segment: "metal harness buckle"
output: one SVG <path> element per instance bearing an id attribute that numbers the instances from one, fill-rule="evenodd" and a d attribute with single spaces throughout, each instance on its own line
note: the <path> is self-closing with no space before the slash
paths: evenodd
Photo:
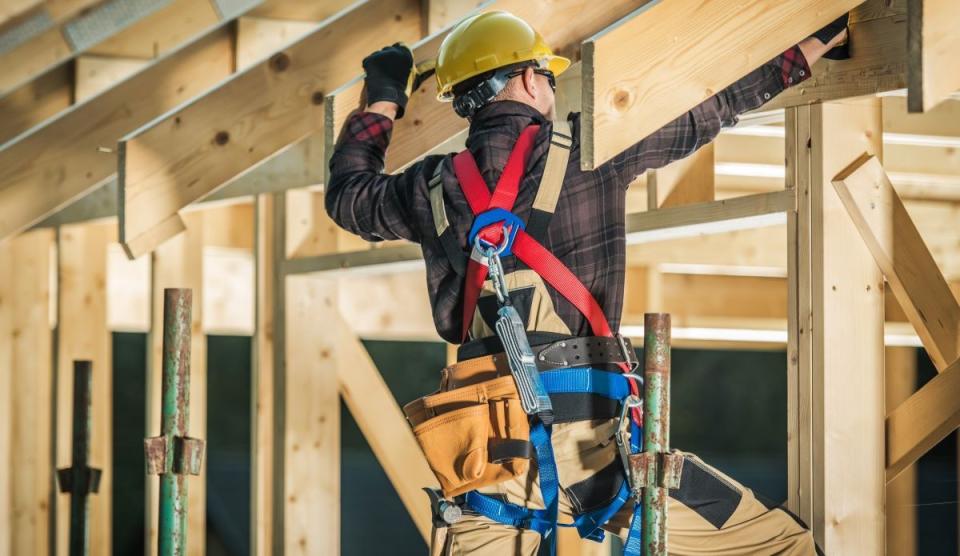
<path id="1" fill-rule="evenodd" d="M 639 496 L 640 490 L 632 474 L 630 458 L 631 454 L 630 439 L 631 409 L 638 407 L 642 407 L 644 401 L 639 396 L 629 395 L 622 403 L 621 412 L 618 420 L 617 429 L 615 436 L 618 449 L 626 480 L 631 492 L 635 496 Z M 639 381 L 642 385 L 642 379 L 636 375 L 631 373 L 625 373 L 626 379 L 640 379 Z"/>
<path id="2" fill-rule="evenodd" d="M 618 342 L 620 349 L 625 361 L 630 367 L 630 374 L 638 368 L 640 363 L 635 353 L 632 348 L 628 346 L 627 341 L 622 334 L 616 333 L 614 336 Z M 642 378 L 638 381 L 642 384 Z"/>

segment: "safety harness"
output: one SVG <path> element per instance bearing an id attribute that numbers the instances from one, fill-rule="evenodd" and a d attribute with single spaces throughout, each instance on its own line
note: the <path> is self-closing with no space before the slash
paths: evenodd
<path id="1" fill-rule="evenodd" d="M 541 243 L 558 200 L 572 145 L 569 121 L 554 122 L 546 164 L 528 223 L 512 212 L 540 125 L 531 125 L 520 134 L 495 189 L 491 193 L 470 151 L 465 150 L 453 157 L 453 169 L 475 218 L 467 240 L 473 251 L 466 258 L 447 220 L 439 164 L 429 184 L 435 227 L 442 246 L 455 271 L 464 276 L 463 319 L 463 341 L 467 340 L 479 298 L 492 264 L 499 266 L 499 258 L 514 256 L 534 272 L 584 315 L 595 335 L 618 339 L 622 353 L 621 374 L 587 367 L 553 369 L 539 375 L 548 394 L 592 394 L 620 402 L 620 424 L 617 439 L 626 479 L 614 499 L 605 506 L 575 516 L 573 524 L 558 524 L 558 479 L 551 441 L 551 426 L 548 419 L 531 416 L 530 437 L 537 463 L 544 509 L 530 509 L 473 491 L 466 493 L 464 500 L 465 507 L 499 523 L 536 531 L 549 543 L 551 555 L 555 552 L 554 531 L 558 525 L 576 527 L 580 537 L 600 542 L 605 535 L 601 527 L 632 498 L 636 501 L 639 491 L 630 475 L 627 455 L 638 453 L 642 436 L 639 415 L 641 377 L 634 374 L 635 357 L 620 336 L 614 334 L 599 303 L 577 277 Z M 641 504 L 636 503 L 624 553 L 630 555 L 640 555 Z"/>

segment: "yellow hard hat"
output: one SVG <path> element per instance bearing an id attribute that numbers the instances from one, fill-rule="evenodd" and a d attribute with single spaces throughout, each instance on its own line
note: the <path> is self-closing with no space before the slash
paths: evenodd
<path id="1" fill-rule="evenodd" d="M 495 69 L 527 61 L 535 61 L 543 68 L 558 76 L 570 66 L 570 59 L 555 55 L 539 33 L 523 20 L 505 11 L 492 11 L 473 16 L 459 23 L 444 39 L 439 49 L 436 65 L 436 75 L 438 86 L 438 100 L 449 101 L 453 99 L 453 89 L 456 85 Z"/>

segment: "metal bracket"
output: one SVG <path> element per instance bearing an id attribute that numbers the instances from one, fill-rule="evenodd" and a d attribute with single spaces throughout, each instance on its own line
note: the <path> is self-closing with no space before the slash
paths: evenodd
<path id="1" fill-rule="evenodd" d="M 165 436 L 146 438 L 144 443 L 147 474 L 161 475 L 170 473 L 178 475 L 199 475 L 201 470 L 203 453 L 206 444 L 203 440 L 187 437 L 173 437 L 173 456 L 172 461 L 168 461 L 167 455 L 171 437 Z"/>
<path id="2" fill-rule="evenodd" d="M 98 492 L 102 471 L 99 469 L 87 467 L 81 467 L 78 469 L 71 467 L 57 470 L 58 485 L 60 492 L 65 493 L 80 494 L 80 495 Z M 79 479 L 75 482 L 75 476 Z"/>
<path id="3" fill-rule="evenodd" d="M 633 480 L 632 488 L 636 494 L 643 488 L 656 487 L 670 489 L 676 489 L 680 487 L 684 456 L 676 452 L 664 453 L 640 452 L 629 456 L 631 476 Z"/>

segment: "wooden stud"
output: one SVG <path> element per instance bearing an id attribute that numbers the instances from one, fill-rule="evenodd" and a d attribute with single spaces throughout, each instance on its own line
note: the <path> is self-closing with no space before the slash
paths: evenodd
<path id="1" fill-rule="evenodd" d="M 818 105 L 797 112 L 807 123 L 794 129 L 803 129 L 806 136 L 798 136 L 797 173 L 804 178 L 796 183 L 798 195 L 798 253 L 805 253 L 798 261 L 799 402 L 811 406 L 812 450 L 800 444 L 800 497 L 801 518 L 809 519 L 819 545 L 830 553 L 882 553 L 885 542 L 883 504 L 884 489 L 883 382 L 883 287 L 882 277 L 829 181 L 863 151 L 880 156 L 882 127 L 879 100 L 871 99 L 864 101 Z M 801 442 L 806 425 L 800 420 Z M 811 471 L 807 476 L 804 470 L 808 460 Z"/>
<path id="2" fill-rule="evenodd" d="M 256 325 L 253 348 L 253 380 L 254 390 L 253 413 L 254 417 L 251 486 L 251 545 L 255 556 L 270 556 L 274 531 L 272 522 L 274 498 L 273 487 L 273 451 L 274 413 L 273 366 L 275 343 L 273 320 L 274 312 L 274 267 L 276 262 L 273 250 L 274 219 L 272 195 L 257 196 L 255 217 L 256 229 L 255 238 L 256 290 L 255 301 Z"/>
<path id="3" fill-rule="evenodd" d="M 57 333 L 58 365 L 57 400 L 57 469 L 71 466 L 73 362 L 77 360 L 89 360 L 93 362 L 92 434 L 89 465 L 102 470 L 100 490 L 89 499 L 89 545 L 91 553 L 107 554 L 111 552 L 113 450 L 112 445 L 113 418 L 111 336 L 107 326 L 107 299 L 108 245 L 115 240 L 116 230 L 110 221 L 64 227 L 60 231 L 58 241 L 59 273 L 59 313 Z M 70 521 L 70 493 L 57 493 L 57 554 L 67 555 Z"/>
<path id="4" fill-rule="evenodd" d="M 146 436 L 157 436 L 159 429 L 160 408 L 163 304 L 163 289 L 173 287 L 184 287 L 193 289 L 190 400 L 190 436 L 206 440 L 206 338 L 203 332 L 203 295 L 202 286 L 203 264 L 203 213 L 195 212 L 187 215 L 187 232 L 153 254 L 152 301 L 152 326 L 148 336 L 147 427 Z M 206 465 L 198 477 L 189 477 L 187 553 L 201 556 L 205 553 L 206 507 Z M 146 501 L 146 549 L 149 556 L 157 553 L 157 534 L 158 481 L 148 479 Z"/>
<path id="5" fill-rule="evenodd" d="M 927 247 L 877 158 L 865 155 L 857 160 L 835 178 L 834 185 L 856 227 L 922 340 L 936 368 L 941 371 L 960 357 L 960 307 Z"/>
<path id="6" fill-rule="evenodd" d="M 960 35 L 956 32 L 960 21 L 960 4 L 952 0 L 915 0 L 907 3 L 908 23 L 908 104 L 911 112 L 923 112 L 930 109 L 950 95 L 960 89 L 960 65 L 953 54 L 960 49 Z"/>
<path id="7" fill-rule="evenodd" d="M 286 332 L 284 341 L 286 356 L 284 384 L 285 394 L 283 492 L 283 528 L 275 524 L 275 535 L 281 536 L 282 546 L 278 553 L 289 555 L 310 554 L 338 554 L 340 550 L 340 408 L 338 393 L 338 369 L 341 361 L 348 362 L 353 372 L 357 371 L 357 361 L 348 358 L 348 347 L 339 341 L 341 327 L 336 324 L 335 282 L 309 277 L 290 277 L 286 284 Z M 316 327 L 317 322 L 328 323 L 323 327 Z"/>
<path id="8" fill-rule="evenodd" d="M 960 390 L 960 360 L 957 360 L 894 409 L 887 417 L 887 445 L 886 449 L 887 461 L 886 478 L 888 482 L 896 478 L 901 472 L 960 426 L 960 398 L 957 394 Z"/>
<path id="9" fill-rule="evenodd" d="M 13 555 L 28 554 L 48 554 L 51 550 L 49 529 L 53 499 L 53 455 L 51 451 L 53 386 L 51 314 L 55 300 L 52 285 L 54 234 L 53 230 L 41 230 L 28 233 L 0 244 L 0 325 L 0 355 L 10 389 L 9 419 L 0 423 L 0 427 L 8 427 L 9 451 L 0 473 L 6 476 L 9 521 L 0 522 L 0 538 L 6 537 L 7 544 L 0 549 Z"/>
<path id="10" fill-rule="evenodd" d="M 761 63 L 774 57 L 858 4 L 858 0 L 810 0 L 786 2 L 716 0 L 706 3 L 694 4 L 662 1 L 654 2 L 583 42 L 584 102 L 581 131 L 582 167 L 586 170 L 595 168 L 715 94 L 755 68 Z M 719 58 L 731 61 L 719 69 L 703 60 Z"/>
<path id="11" fill-rule="evenodd" d="M 906 556 L 915 556 L 917 547 L 917 467 L 909 466 L 897 478 L 887 483 L 886 492 L 886 506 L 887 522 L 886 553 L 891 555 Z M 886 351 L 885 364 L 885 386 L 886 407 L 888 413 L 910 397 L 916 389 L 917 379 L 917 352 L 916 348 L 888 347 Z"/>
<path id="12" fill-rule="evenodd" d="M 96 101 L 88 102 L 32 131 L 0 151 L 0 238 L 8 236 L 29 226 L 112 177 L 116 171 L 116 155 L 101 152 L 100 148 L 113 149 L 115 141 L 127 131 L 227 76 L 233 68 L 231 39 L 228 29 L 220 29 L 167 57 L 99 96 Z"/>
<path id="13" fill-rule="evenodd" d="M 485 9 L 499 9 L 506 10 L 530 23 L 559 54 L 575 58 L 581 41 L 591 34 L 613 23 L 648 0 L 632 0 L 600 3 L 583 0 L 497 0 L 485 5 Z M 448 103 L 438 102 L 434 85 L 428 81 L 411 95 L 404 118 L 395 123 L 392 142 L 386 156 L 386 172 L 393 172 L 414 162 L 444 142 L 467 128 L 467 121 L 458 117 Z M 325 143 L 328 156 L 349 114 L 360 106 L 363 83 L 362 76 L 358 76 L 330 94 L 325 102 Z M 445 33 L 441 32 L 418 43 L 414 48 L 414 59 L 418 62 L 435 58 Z M 568 25 L 572 18 L 576 18 L 578 25 Z"/>
<path id="14" fill-rule="evenodd" d="M 420 36 L 420 6 L 418 0 L 379 0 L 359 5 L 285 49 L 252 66 L 198 99 L 121 139 L 119 185 L 124 201 L 120 206 L 122 224 L 121 239 L 133 257 L 146 252 L 182 229 L 178 212 L 188 204 L 212 192 L 232 178 L 287 146 L 321 129 L 323 93 L 352 76 L 363 57 L 382 45 L 383 37 L 412 41 Z M 337 5 L 347 5 L 347 0 L 338 0 Z"/>

